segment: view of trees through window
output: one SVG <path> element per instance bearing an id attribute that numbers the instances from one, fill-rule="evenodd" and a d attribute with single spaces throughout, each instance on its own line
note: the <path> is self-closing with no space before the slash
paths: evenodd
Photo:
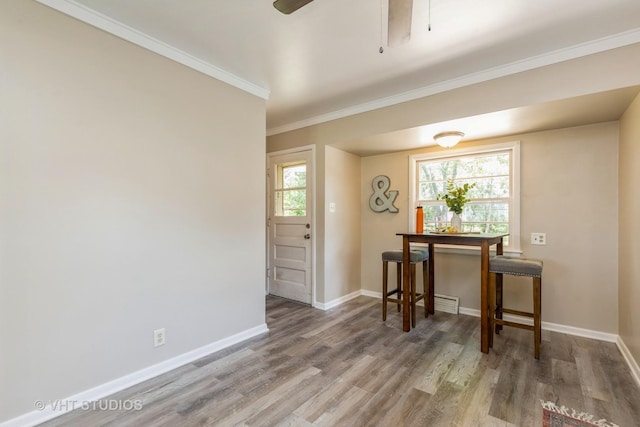
<path id="1" fill-rule="evenodd" d="M 275 215 L 280 216 L 306 216 L 306 163 L 298 163 L 296 164 L 286 164 L 278 165 L 277 170 L 275 193 Z"/>
<path id="2" fill-rule="evenodd" d="M 509 233 L 509 206 L 511 193 L 510 184 L 510 151 L 505 151 L 419 161 L 417 163 L 417 203 L 424 207 L 424 229 L 428 231 L 435 231 L 440 227 L 448 225 L 451 216 L 444 201 L 437 199 L 438 194 L 445 194 L 447 179 L 453 179 L 456 186 L 475 183 L 476 185 L 469 191 L 468 196 L 471 200 L 465 206 L 461 216 L 463 223 L 463 231 L 467 232 L 474 231 L 490 233 Z"/>

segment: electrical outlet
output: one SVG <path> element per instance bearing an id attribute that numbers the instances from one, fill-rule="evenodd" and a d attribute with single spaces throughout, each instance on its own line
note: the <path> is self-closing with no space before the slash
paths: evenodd
<path id="1" fill-rule="evenodd" d="M 166 329 L 163 328 L 156 330 L 153 332 L 154 342 L 154 347 L 156 347 L 164 345 L 166 337 L 165 330 Z"/>
<path id="2" fill-rule="evenodd" d="M 531 233 L 531 244 L 534 245 L 546 245 L 546 233 Z"/>

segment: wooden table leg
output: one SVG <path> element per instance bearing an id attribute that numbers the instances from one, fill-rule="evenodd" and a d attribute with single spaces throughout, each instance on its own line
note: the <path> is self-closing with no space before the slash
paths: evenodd
<path id="1" fill-rule="evenodd" d="M 428 283 L 429 289 L 428 298 L 429 296 L 428 305 L 428 314 L 435 314 L 434 303 L 434 264 L 435 266 L 434 257 L 434 244 L 429 242 L 428 247 L 429 258 L 428 265 L 429 270 L 428 273 Z"/>
<path id="2" fill-rule="evenodd" d="M 489 335 L 490 331 L 489 318 L 488 296 L 489 290 L 489 242 L 483 241 L 481 245 L 481 349 L 482 353 L 489 353 Z"/>
<path id="3" fill-rule="evenodd" d="M 409 237 L 405 235 L 403 238 L 403 268 L 402 291 L 402 305 L 403 331 L 406 332 L 410 331 L 411 323 L 410 319 L 411 317 L 409 300 L 410 296 L 410 250 Z"/>
<path id="4" fill-rule="evenodd" d="M 502 297 L 503 295 L 503 274 L 495 274 L 495 288 L 492 287 L 490 296 L 494 302 L 490 309 L 490 318 L 491 322 L 490 329 L 490 347 L 492 347 L 494 335 L 504 328 L 502 325 L 497 325 L 493 326 L 493 317 L 503 319 L 502 311 L 503 303 Z M 501 239 L 496 248 L 496 255 L 503 255 L 503 243 Z M 500 311 L 496 314 L 495 310 L 498 305 L 500 307 Z"/>

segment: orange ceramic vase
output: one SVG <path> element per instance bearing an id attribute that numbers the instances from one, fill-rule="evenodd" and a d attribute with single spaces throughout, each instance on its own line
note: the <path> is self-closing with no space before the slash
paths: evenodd
<path id="1" fill-rule="evenodd" d="M 416 233 L 423 233 L 424 229 L 424 215 L 423 208 L 422 206 L 418 206 L 416 212 Z"/>

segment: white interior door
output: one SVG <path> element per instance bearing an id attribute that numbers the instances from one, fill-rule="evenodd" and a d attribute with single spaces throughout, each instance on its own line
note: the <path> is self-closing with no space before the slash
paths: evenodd
<path id="1" fill-rule="evenodd" d="M 269 156 L 268 180 L 269 184 L 269 208 L 267 221 L 269 262 L 268 269 L 268 290 L 270 294 L 309 304 L 312 304 L 312 238 L 313 191 L 312 150 Z"/>

